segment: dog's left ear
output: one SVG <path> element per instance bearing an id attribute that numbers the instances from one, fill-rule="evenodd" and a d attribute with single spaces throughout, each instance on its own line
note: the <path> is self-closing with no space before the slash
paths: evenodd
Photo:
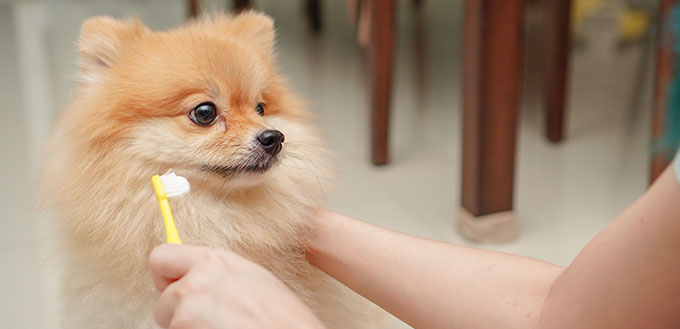
<path id="1" fill-rule="evenodd" d="M 274 55 L 274 48 L 275 38 L 274 23 L 272 18 L 264 14 L 253 11 L 249 11 L 230 18 L 226 27 L 226 32 L 231 36 L 237 38 L 255 49 L 255 51 L 266 59 L 272 59 Z"/>

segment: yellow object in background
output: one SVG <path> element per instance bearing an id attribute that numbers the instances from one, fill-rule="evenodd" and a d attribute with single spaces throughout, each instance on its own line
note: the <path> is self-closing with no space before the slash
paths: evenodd
<path id="1" fill-rule="evenodd" d="M 603 8 L 610 0 L 577 0 L 573 2 L 572 13 L 572 19 L 573 25 L 576 30 L 580 29 L 581 25 L 585 18 Z"/>
<path id="2" fill-rule="evenodd" d="M 651 16 L 648 11 L 630 8 L 623 0 L 576 0 L 573 5 L 572 15 L 572 19 L 574 30 L 579 31 L 582 27 L 584 21 L 589 17 L 594 15 L 601 10 L 615 10 L 620 9 L 620 13 L 617 18 L 618 22 L 618 37 L 619 41 L 627 42 L 634 41 L 646 35 L 651 26 Z"/>
<path id="3" fill-rule="evenodd" d="M 620 40 L 626 42 L 633 41 L 642 37 L 646 34 L 650 27 L 651 23 L 651 18 L 648 12 L 642 10 L 638 10 L 627 8 L 622 14 L 619 21 L 619 26 Z"/>

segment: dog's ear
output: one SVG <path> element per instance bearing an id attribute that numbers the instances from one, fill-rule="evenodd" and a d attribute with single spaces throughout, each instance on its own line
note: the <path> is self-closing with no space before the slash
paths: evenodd
<path id="1" fill-rule="evenodd" d="M 98 16 L 86 20 L 82 25 L 78 45 L 80 57 L 80 63 L 81 75 L 89 80 L 93 79 L 100 80 L 107 70 L 117 62 L 127 42 L 139 37 L 147 28 L 138 20 L 127 20 L 123 21 L 107 16 Z"/>
<path id="2" fill-rule="evenodd" d="M 252 47 L 258 53 L 266 59 L 271 59 L 274 54 L 275 33 L 274 28 L 274 23 L 272 18 L 264 14 L 253 11 L 248 11 L 232 17 L 228 22 L 226 27 L 228 35 L 237 38 Z"/>

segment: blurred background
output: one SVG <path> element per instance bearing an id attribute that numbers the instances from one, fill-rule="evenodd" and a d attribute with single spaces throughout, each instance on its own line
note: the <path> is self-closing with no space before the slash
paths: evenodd
<path id="1" fill-rule="evenodd" d="M 277 27 L 279 67 L 296 91 L 304 96 L 326 138 L 326 145 L 337 153 L 338 182 L 327 203 L 330 208 L 391 229 L 423 237 L 528 256 L 566 266 L 594 235 L 647 188 L 653 171 L 668 161 L 667 148 L 653 146 L 667 128 L 663 121 L 666 101 L 665 86 L 672 78 L 672 50 L 664 45 L 662 14 L 672 12 L 675 1 L 664 1 L 662 9 L 655 0 L 457 0 L 383 0 L 361 1 L 325 0 L 254 0 L 248 5 L 272 16 Z M 63 0 L 0 0 L 0 108 L 4 116 L 0 122 L 0 253 L 0 328 L 53 328 L 56 315 L 52 271 L 44 265 L 40 233 L 42 216 L 35 206 L 35 181 L 40 144 L 69 98 L 77 65 L 76 42 L 82 20 L 95 15 L 140 18 L 153 29 L 167 29 L 184 23 L 196 9 L 194 1 L 174 0 L 67 1 Z M 202 11 L 243 9 L 249 1 L 202 1 Z M 395 319 L 384 328 L 407 328 Z M 462 234 L 458 224 L 461 212 L 467 223 Z"/>

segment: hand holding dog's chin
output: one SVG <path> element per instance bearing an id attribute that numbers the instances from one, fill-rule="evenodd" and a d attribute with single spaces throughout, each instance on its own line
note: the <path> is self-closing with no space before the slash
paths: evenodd
<path id="1" fill-rule="evenodd" d="M 226 328 L 299 328 L 320 329 L 324 327 L 307 306 L 298 299 L 285 285 L 266 269 L 226 250 L 182 245 L 161 245 L 153 250 L 149 258 L 149 262 L 155 286 L 162 293 L 156 305 L 154 317 L 159 326 L 172 329 L 191 328 L 209 329 Z"/>

